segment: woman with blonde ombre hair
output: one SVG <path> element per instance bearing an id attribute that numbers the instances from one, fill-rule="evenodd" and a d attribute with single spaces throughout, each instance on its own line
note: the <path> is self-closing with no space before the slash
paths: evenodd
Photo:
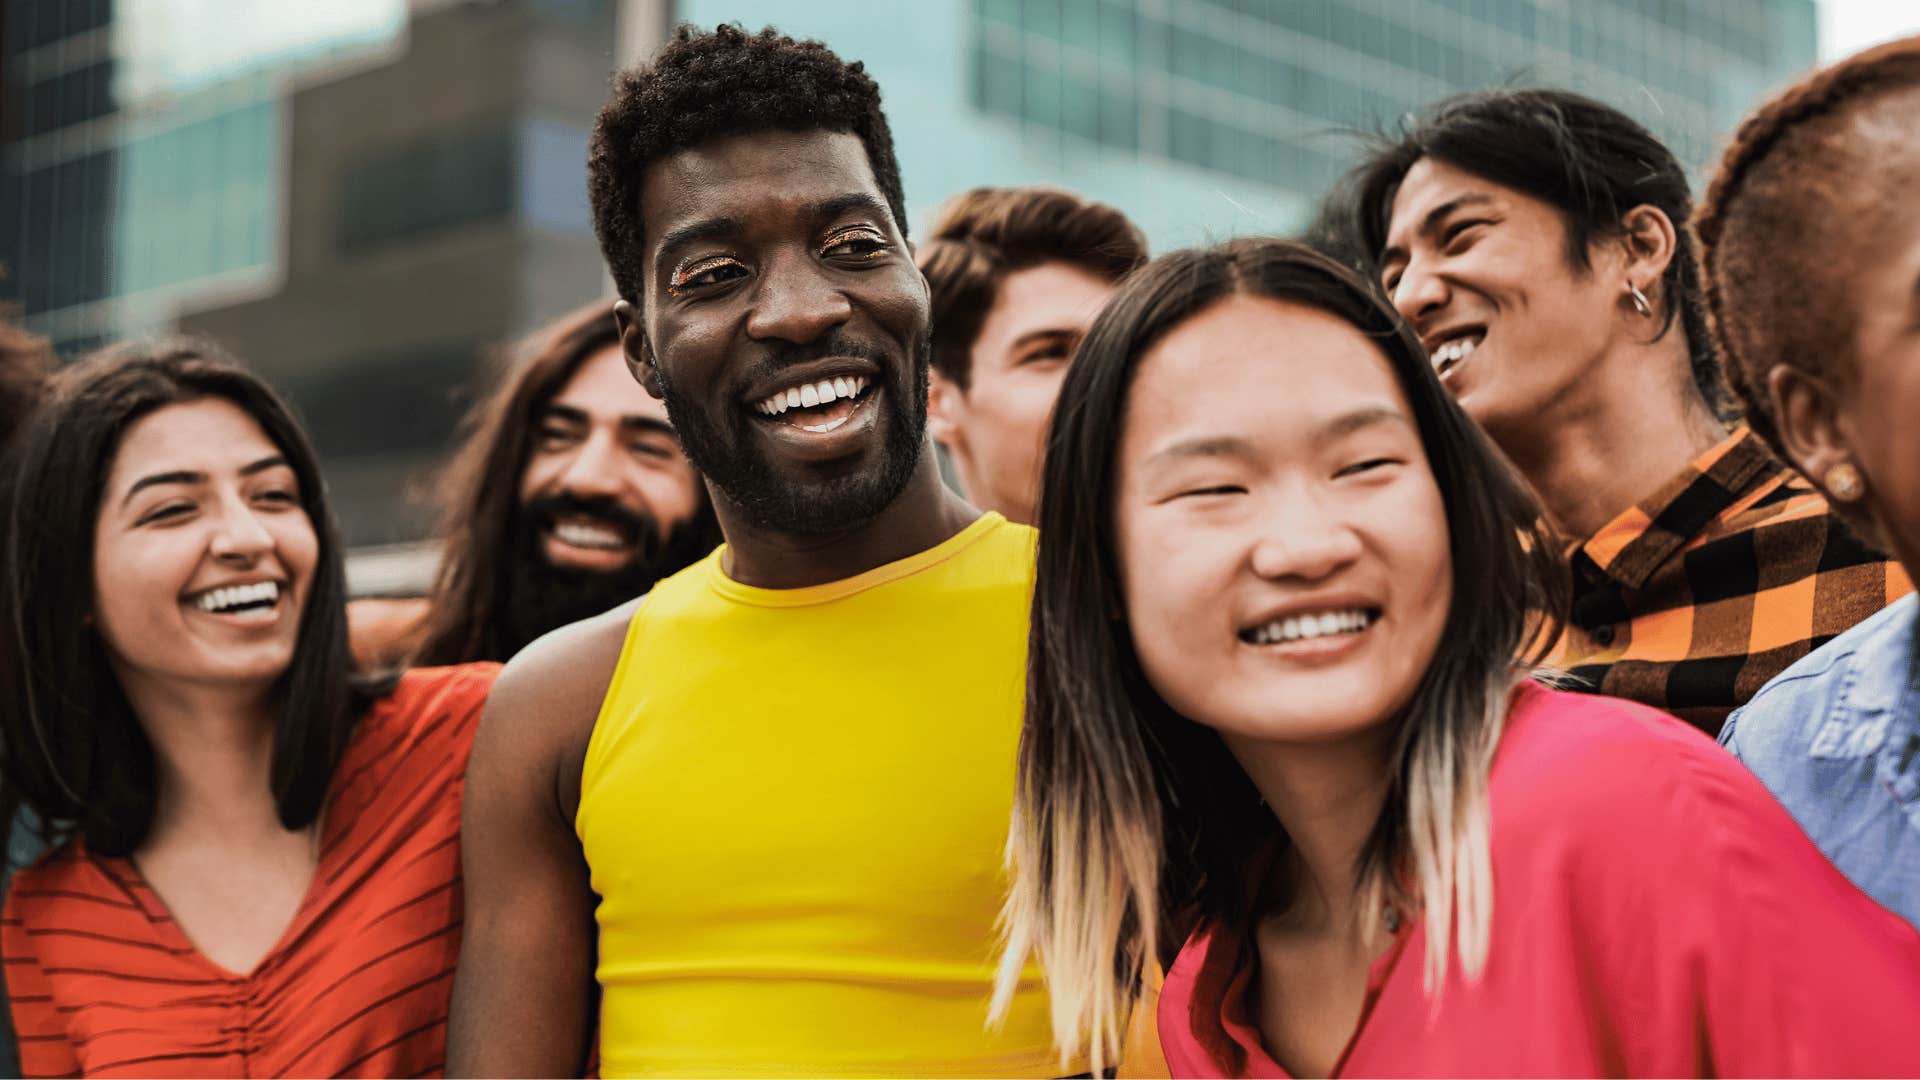
<path id="1" fill-rule="evenodd" d="M 1920 1049 L 1896 1033 L 1920 1011 L 1920 937 L 1838 875 L 1752 777 L 1694 728 L 1634 702 L 1558 692 L 1531 678 L 1525 642 L 1547 640 L 1534 613 L 1558 609 L 1553 541 L 1526 486 L 1445 393 L 1410 330 L 1358 276 L 1297 243 L 1247 240 L 1163 257 L 1127 281 L 1092 326 L 1065 384 L 1046 447 L 1025 730 L 1019 753 L 1002 998 L 1035 952 L 1046 968 L 1062 1060 L 1090 1050 L 1096 1073 L 1110 1063 L 1153 966 L 1167 970 L 1157 1004 L 1160 1037 L 1174 1076 L 1824 1074 L 1920 1070 Z"/>
<path id="2" fill-rule="evenodd" d="M 1762 105 L 1744 122 L 1720 164 L 1697 222 L 1711 328 L 1729 381 L 1744 405 L 1752 428 L 1825 494 L 1838 515 L 1872 545 L 1897 557 L 1909 576 L 1920 575 L 1920 315 L 1920 127 L 1920 36 L 1877 47 L 1810 75 Z M 1920 695 L 1920 600 L 1910 596 L 1863 620 L 1784 670 L 1729 719 L 1719 737 L 1762 779 L 1840 870 L 1889 908 L 1920 925 Z"/>

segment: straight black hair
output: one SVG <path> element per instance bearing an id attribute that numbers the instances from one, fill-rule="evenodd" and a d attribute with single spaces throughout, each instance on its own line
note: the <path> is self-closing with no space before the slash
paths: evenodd
<path id="1" fill-rule="evenodd" d="M 1424 903 L 1443 957 L 1453 941 L 1448 911 L 1459 910 L 1460 951 L 1470 973 L 1485 954 L 1485 867 L 1484 798 L 1486 775 L 1511 689 L 1552 635 L 1564 599 L 1558 548 L 1528 486 L 1438 382 L 1413 331 L 1362 276 L 1301 242 L 1247 239 L 1163 256 L 1126 280 L 1092 325 L 1063 384 L 1045 449 L 1024 727 L 1019 746 L 1011 856 L 1016 873 L 999 988 L 1004 1001 L 1030 951 L 1039 951 L 1053 997 L 1055 1034 L 1064 1055 L 1091 1043 L 1098 1061 L 1110 1059 L 1149 962 L 1165 963 L 1198 919 L 1238 921 L 1245 915 L 1247 865 L 1280 827 L 1215 731 L 1177 714 L 1153 688 L 1138 658 L 1124 612 L 1126 598 L 1115 536 L 1117 457 L 1132 383 L 1144 355 L 1173 328 L 1233 295 L 1269 298 L 1334 314 L 1375 342 L 1408 402 L 1444 504 L 1452 555 L 1453 598 L 1443 633 L 1396 734 L 1389 797 L 1356 866 L 1356 886 Z"/>
<path id="2" fill-rule="evenodd" d="M 1580 95 L 1552 88 L 1486 90 L 1445 99 L 1409 123 L 1397 139 L 1386 140 L 1333 190 L 1320 215 L 1321 231 L 1332 218 L 1348 217 L 1354 236 L 1333 246 L 1360 252 L 1372 263 L 1385 248 L 1393 204 L 1406 174 L 1423 158 L 1430 158 L 1548 203 L 1560 210 L 1565 224 L 1567 261 L 1578 272 L 1590 268 L 1588 251 L 1595 240 L 1620 235 L 1625 213 L 1642 204 L 1660 209 L 1675 226 L 1676 248 L 1654 302 L 1664 304 L 1662 336 L 1678 323 L 1687 345 L 1692 380 L 1700 396 L 1719 413 L 1725 406 L 1718 365 L 1706 325 L 1693 237 L 1687 227 L 1693 208 L 1686 173 L 1671 151 L 1641 124 L 1617 109 Z"/>
<path id="3" fill-rule="evenodd" d="M 392 686 L 354 677 L 345 616 L 347 593 L 341 550 L 314 450 L 287 406 L 266 384 L 210 343 L 189 338 L 169 338 L 109 348 L 55 375 L 45 399 L 15 445 L 0 501 L 0 759 L 6 821 L 23 805 L 49 845 L 78 834 L 99 855 L 125 855 L 139 847 L 151 825 L 157 797 L 153 749 L 109 665 L 104 645 L 83 615 L 94 603 L 94 530 L 107 478 L 125 433 L 139 420 L 167 406 L 214 398 L 232 402 L 257 422 L 296 473 L 302 504 L 318 539 L 318 556 L 292 662 L 277 684 L 270 784 L 282 826 L 297 830 L 315 822 L 353 727 L 365 706 Z"/>

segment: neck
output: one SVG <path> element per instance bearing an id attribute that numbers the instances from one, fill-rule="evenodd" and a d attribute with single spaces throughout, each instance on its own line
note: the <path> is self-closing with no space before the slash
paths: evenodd
<path id="1" fill-rule="evenodd" d="M 153 749 L 157 784 L 155 815 L 146 844 L 185 834 L 218 836 L 234 840 L 282 830 L 269 781 L 274 729 L 270 692 L 255 688 L 131 686 L 123 679 L 129 701 Z"/>
<path id="2" fill-rule="evenodd" d="M 1365 930 L 1354 887 L 1359 857 L 1380 816 L 1388 790 L 1392 727 L 1386 723 L 1334 744 L 1293 745 L 1222 736 L 1284 829 L 1290 846 L 1287 860 L 1275 869 L 1286 884 L 1283 918 L 1308 932 L 1332 932 L 1364 936 Z"/>
<path id="3" fill-rule="evenodd" d="M 1672 333 L 1657 343 L 1623 345 L 1582 374 L 1573 390 L 1544 414 L 1528 418 L 1524 431 L 1500 431 L 1497 441 L 1532 484 L 1554 525 L 1570 538 L 1583 541 L 1678 474 L 1690 462 L 1724 439 L 1727 433 L 1688 381 L 1676 387 L 1674 373 L 1689 370 L 1683 339 Z"/>
<path id="4" fill-rule="evenodd" d="M 833 533 L 805 535 L 757 526 L 721 495 L 715 496 L 715 507 L 728 545 L 724 569 L 733 580 L 749 586 L 772 589 L 801 588 L 841 580 L 932 548 L 959 533 L 980 516 L 980 512 L 948 489 L 940 477 L 933 446 L 927 442 L 911 479 L 901 493 L 873 518 Z"/>

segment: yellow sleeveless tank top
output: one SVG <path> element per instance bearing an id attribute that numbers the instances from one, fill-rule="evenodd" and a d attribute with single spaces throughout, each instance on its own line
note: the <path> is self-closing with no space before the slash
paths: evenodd
<path id="1" fill-rule="evenodd" d="M 734 583 L 720 567 L 724 549 L 656 586 L 635 614 L 586 754 L 576 825 L 597 895 L 602 1075 L 797 1076 L 1057 1076 L 1044 986 L 1032 968 L 1002 1029 L 986 1028 L 1020 723 L 1035 533 L 990 513 L 939 546 L 838 583 L 772 591 Z"/>

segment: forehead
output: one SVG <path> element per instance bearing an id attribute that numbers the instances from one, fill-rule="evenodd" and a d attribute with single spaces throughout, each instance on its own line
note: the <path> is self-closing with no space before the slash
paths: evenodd
<path id="1" fill-rule="evenodd" d="M 991 318 L 1006 323 L 1005 329 L 1016 335 L 1043 328 L 1085 330 L 1114 291 L 1115 285 L 1097 275 L 1063 261 L 1050 261 L 1009 273 L 997 287 Z"/>
<path id="2" fill-rule="evenodd" d="M 821 201 L 854 192 L 868 193 L 884 202 L 863 143 L 852 133 L 817 130 L 804 132 L 762 131 L 713 139 L 650 163 L 643 172 L 640 196 L 640 215 L 649 250 L 656 249 L 662 233 L 689 223 L 725 218 L 750 226 L 787 222 Z"/>
<path id="3" fill-rule="evenodd" d="M 1384 407 L 1411 416 L 1387 358 L 1360 330 L 1334 314 L 1286 301 L 1240 295 L 1216 303 L 1177 326 L 1144 354 L 1129 395 L 1126 441 L 1147 452 L 1157 440 L 1201 433 L 1243 436 L 1253 440 L 1309 441 L 1319 425 L 1360 408 Z"/>
<path id="4" fill-rule="evenodd" d="M 1457 200 L 1470 200 L 1472 205 L 1495 206 L 1505 209 L 1520 208 L 1557 216 L 1553 208 L 1544 202 L 1517 190 L 1428 155 L 1420 159 L 1407 171 L 1395 193 L 1390 212 L 1387 242 L 1390 246 L 1404 247 L 1429 216 Z"/>
<path id="5" fill-rule="evenodd" d="M 549 403 L 579 411 L 595 419 L 605 418 L 616 419 L 633 416 L 667 420 L 665 405 L 645 392 L 627 366 L 620 345 L 613 344 L 597 351 L 584 360 Z"/>
<path id="6" fill-rule="evenodd" d="M 219 476 L 280 452 L 255 419 L 236 404 L 223 398 L 205 398 L 161 407 L 134 422 L 123 436 L 108 474 L 108 490 L 122 489 L 147 474 L 166 471 L 197 471 Z"/>

